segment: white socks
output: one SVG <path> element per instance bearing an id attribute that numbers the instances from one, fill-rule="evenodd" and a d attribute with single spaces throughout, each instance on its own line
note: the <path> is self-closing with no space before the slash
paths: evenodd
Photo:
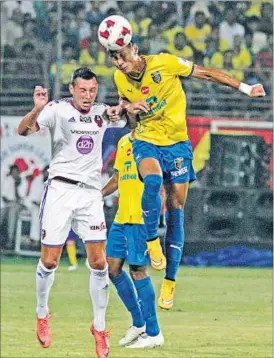
<path id="1" fill-rule="evenodd" d="M 37 266 L 36 275 L 36 288 L 37 304 L 36 313 L 38 318 L 45 318 L 49 312 L 48 303 L 49 293 L 54 281 L 55 272 L 56 268 L 51 270 L 47 269 L 42 263 L 40 258 Z"/>
<path id="2" fill-rule="evenodd" d="M 98 270 L 90 268 L 90 282 L 89 289 L 90 295 L 93 305 L 93 312 L 94 316 L 93 325 L 96 331 L 105 331 L 105 321 L 106 309 L 108 304 L 109 294 L 109 286 L 108 265 L 102 270 Z"/>

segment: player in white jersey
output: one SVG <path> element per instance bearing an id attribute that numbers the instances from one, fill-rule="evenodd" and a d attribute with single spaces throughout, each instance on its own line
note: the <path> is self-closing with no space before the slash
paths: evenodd
<path id="1" fill-rule="evenodd" d="M 110 107 L 94 102 L 97 94 L 98 86 L 96 75 L 87 68 L 79 68 L 73 74 L 69 88 L 72 98 L 49 102 L 47 89 L 37 86 L 34 91 L 34 108 L 20 122 L 18 129 L 19 135 L 29 135 L 44 127 L 48 127 L 52 138 L 52 158 L 49 169 L 49 178 L 45 187 L 40 209 L 41 235 L 41 257 L 38 264 L 36 274 L 37 310 L 37 336 L 42 347 L 47 348 L 51 343 L 51 334 L 49 326 L 49 311 L 48 304 L 49 292 L 53 284 L 55 271 L 58 266 L 64 243 L 71 227 L 85 244 L 90 271 L 90 284 L 89 289 L 93 307 L 94 319 L 90 330 L 95 337 L 97 357 L 102 358 L 109 357 L 108 333 L 105 329 L 105 314 L 108 301 L 108 270 L 105 253 L 106 228 L 103 210 L 103 201 L 101 191 L 102 143 L 104 133 L 108 126 L 124 127 L 126 123 L 120 119 L 120 106 Z"/>

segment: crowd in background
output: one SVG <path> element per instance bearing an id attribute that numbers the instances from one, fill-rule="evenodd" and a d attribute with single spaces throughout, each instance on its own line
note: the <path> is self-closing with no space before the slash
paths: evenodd
<path id="1" fill-rule="evenodd" d="M 193 61 L 197 64 L 222 69 L 238 79 L 249 83 L 262 82 L 267 91 L 271 91 L 272 81 L 270 73 L 273 67 L 273 4 L 271 0 L 251 1 L 185 1 L 181 2 L 169 1 L 114 1 L 62 1 L 62 74 L 61 79 L 63 92 L 67 90 L 71 72 L 81 65 L 92 66 L 97 75 L 103 79 L 103 86 L 100 93 L 103 101 L 113 88 L 111 79 L 115 70 L 97 39 L 98 24 L 106 17 L 113 14 L 123 15 L 129 20 L 133 28 L 134 40 L 139 46 L 141 54 L 155 54 L 161 52 L 167 52 Z M 40 78 L 41 83 L 46 82 L 43 76 L 45 72 L 49 75 L 48 84 L 53 89 L 57 65 L 57 1 L 4 1 L 2 5 L 2 34 L 1 45 L 4 51 L 4 68 L 3 87 L 32 88 Z M 189 88 L 193 92 L 203 91 L 204 84 L 196 82 Z M 211 87 L 210 91 L 213 95 L 218 89 Z M 9 59 L 19 59 L 10 62 Z"/>

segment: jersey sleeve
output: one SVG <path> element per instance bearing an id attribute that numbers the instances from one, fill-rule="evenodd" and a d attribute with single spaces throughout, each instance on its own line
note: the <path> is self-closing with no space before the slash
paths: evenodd
<path id="1" fill-rule="evenodd" d="M 173 75 L 181 76 L 183 77 L 187 77 L 191 75 L 194 69 L 194 63 L 183 58 L 168 54 L 160 54 L 162 60 L 169 72 Z"/>
<path id="2" fill-rule="evenodd" d="M 56 104 L 53 103 L 55 102 L 51 102 L 47 104 L 39 115 L 36 122 L 40 129 L 41 128 L 46 127 L 46 128 L 50 128 L 54 126 L 55 122 L 55 112 Z"/>

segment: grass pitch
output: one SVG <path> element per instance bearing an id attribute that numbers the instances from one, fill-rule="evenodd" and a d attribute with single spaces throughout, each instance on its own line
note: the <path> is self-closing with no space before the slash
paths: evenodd
<path id="1" fill-rule="evenodd" d="M 113 286 L 111 286 L 109 307 L 107 314 L 108 328 L 113 328 L 110 340 L 111 348 L 111 358 L 272 358 L 272 269 L 211 268 L 202 268 L 182 267 L 178 276 L 176 296 L 176 303 L 171 311 L 158 310 L 159 321 L 167 343 L 162 347 L 148 350 L 133 350 L 118 347 L 118 342 L 131 323 L 130 317 L 120 301 Z M 54 286 L 51 293 L 50 304 L 51 312 L 55 314 L 51 320 L 53 340 L 52 348 L 42 349 L 36 340 L 35 327 L 35 271 L 37 260 L 27 259 L 3 258 L 1 266 L 1 357 L 32 358 L 36 357 L 61 358 L 74 357 L 89 358 L 96 357 L 94 350 L 94 342 L 89 330 L 92 314 L 91 302 L 88 293 L 88 272 L 82 261 L 79 270 L 75 272 L 68 272 L 65 260 L 60 266 L 57 272 Z M 157 296 L 160 288 L 163 273 L 150 270 Z"/>

